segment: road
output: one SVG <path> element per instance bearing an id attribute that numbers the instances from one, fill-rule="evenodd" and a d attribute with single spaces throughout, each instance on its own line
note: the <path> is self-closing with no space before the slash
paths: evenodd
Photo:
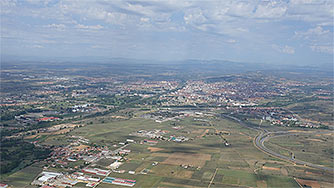
<path id="1" fill-rule="evenodd" d="M 212 177 L 212 178 L 208 186 L 208 188 L 210 188 L 211 184 L 212 184 L 217 172 L 218 168 L 216 168 L 216 169 L 213 176 Z"/>
<path id="2" fill-rule="evenodd" d="M 227 115 L 221 115 L 223 116 L 234 120 L 238 122 L 242 125 L 248 128 L 258 131 L 259 133 L 255 138 L 254 144 L 255 144 L 257 148 L 266 153 L 275 157 L 300 165 L 302 165 L 322 170 L 328 171 L 332 173 L 334 173 L 334 169 L 332 168 L 319 165 L 304 161 L 297 159 L 294 157 L 290 157 L 282 155 L 271 150 L 264 145 L 265 141 L 267 141 L 271 138 L 285 136 L 301 134 L 314 134 L 314 132 L 310 133 L 306 132 L 296 132 L 282 131 L 270 132 L 263 128 L 258 127 L 253 125 L 244 123 L 244 122 L 239 119 L 238 118 Z M 316 133 L 324 133 L 323 131 L 319 131 Z"/>

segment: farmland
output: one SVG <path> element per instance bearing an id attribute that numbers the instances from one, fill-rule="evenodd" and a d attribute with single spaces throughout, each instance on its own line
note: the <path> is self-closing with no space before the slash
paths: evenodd
<path id="1" fill-rule="evenodd" d="M 213 178 L 212 187 L 230 186 L 263 187 L 298 187 L 298 183 L 290 176 L 297 176 L 301 179 L 314 177 L 307 170 L 303 172 L 298 168 L 284 161 L 278 160 L 270 157 L 258 150 L 254 147 L 252 138 L 256 135 L 256 132 L 248 129 L 230 120 L 210 117 L 210 119 L 215 126 L 199 127 L 195 124 L 196 120 L 191 117 L 183 119 L 177 122 L 179 126 L 183 127 L 182 131 L 172 129 L 171 122 L 157 123 L 151 120 L 143 119 L 139 117 L 135 117 L 132 119 L 107 122 L 83 127 L 76 129 L 68 134 L 64 138 L 74 135 L 84 137 L 99 145 L 111 146 L 125 139 L 130 138 L 137 143 L 131 144 L 126 148 L 132 151 L 127 156 L 128 160 L 117 170 L 131 171 L 135 171 L 135 175 L 126 173 L 122 174 L 117 173 L 113 173 L 109 176 L 128 179 L 136 179 L 136 187 L 156 186 L 179 187 L 200 187 L 207 186 Z M 139 143 L 142 138 L 134 136 L 128 136 L 135 130 L 143 130 L 145 129 L 161 129 L 167 131 L 171 135 L 181 135 L 192 138 L 189 142 L 179 143 L 164 141 L 159 141 L 156 145 L 152 146 Z M 220 137 L 214 134 L 217 130 L 223 130 L 229 133 L 223 136 L 231 145 L 226 147 Z M 326 175 L 321 178 L 325 182 L 330 181 L 331 175 Z M 103 166 L 111 162 L 101 160 L 98 164 Z M 280 144 L 286 146 L 289 140 L 284 141 L 286 142 L 279 141 Z M 148 174 L 139 174 L 144 169 L 148 170 Z M 108 187 L 109 185 L 101 183 L 98 187 Z M 9 178 L 15 178 L 18 174 L 14 174 Z M 271 142 L 276 143 L 277 139 L 272 139 Z M 17 173 L 26 173 L 24 170 Z"/>
<path id="2" fill-rule="evenodd" d="M 330 120 L 332 104 L 328 103 L 331 96 L 328 77 L 320 81 L 325 87 L 318 88 L 315 94 L 308 86 L 316 86 L 318 81 L 295 80 L 289 76 L 283 79 L 259 72 L 225 76 L 215 78 L 203 76 L 197 80 L 184 80 L 180 78 L 161 80 L 154 76 L 141 78 L 142 72 L 126 77 L 120 73 L 99 75 L 89 71 L 79 73 L 69 67 L 68 73 L 53 72 L 63 76 L 48 78 L 43 71 L 30 70 L 32 74 L 40 77 L 30 83 L 36 87 L 41 86 L 51 95 L 34 96 L 41 91 L 33 87 L 22 97 L 9 92 L 1 110 L 5 112 L 1 123 L 3 136 L 1 152 L 1 164 L 6 166 L 6 171 L 2 171 L 1 182 L 16 187 L 40 187 L 44 185 L 62 187 L 64 182 L 70 187 L 117 187 L 128 185 L 135 187 L 296 187 L 307 185 L 326 187 L 333 185 L 333 140 L 332 125 Z M 13 75 L 7 72 L 8 79 Z"/>

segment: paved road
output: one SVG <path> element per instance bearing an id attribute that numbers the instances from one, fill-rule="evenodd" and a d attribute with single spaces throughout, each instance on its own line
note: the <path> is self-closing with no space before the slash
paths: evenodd
<path id="1" fill-rule="evenodd" d="M 298 133 L 284 132 L 265 132 L 267 133 L 260 132 L 260 134 L 256 137 L 255 142 L 256 146 L 263 151 L 269 154 L 282 159 L 287 160 L 296 164 L 303 165 L 315 168 L 332 172 L 334 172 L 334 169 L 332 168 L 319 165 L 311 163 L 305 161 L 299 160 L 291 156 L 292 157 L 285 156 L 277 153 L 269 149 L 264 145 L 265 141 L 269 140 L 271 138 L 283 136 L 294 135 L 298 134 Z M 311 133 L 307 133 L 305 134 L 309 134 Z M 280 135 L 275 135 L 278 134 Z"/>
<path id="2" fill-rule="evenodd" d="M 293 158 L 295 157 L 290 157 L 282 155 L 271 150 L 264 145 L 265 141 L 267 141 L 271 138 L 285 136 L 301 134 L 314 134 L 314 132 L 310 133 L 304 132 L 297 132 L 291 133 L 293 132 L 283 131 L 269 132 L 265 129 L 249 124 L 244 123 L 244 122 L 239 119 L 238 118 L 227 115 L 221 115 L 223 116 L 234 120 L 238 122 L 242 125 L 248 128 L 255 130 L 259 132 L 259 134 L 255 139 L 255 143 L 256 147 L 266 153 L 271 155 L 294 163 L 297 164 L 311 167 L 327 171 L 334 173 L 334 169 L 332 168 L 319 165 L 300 160 Z M 322 133 L 324 132 L 318 131 L 318 133 Z"/>

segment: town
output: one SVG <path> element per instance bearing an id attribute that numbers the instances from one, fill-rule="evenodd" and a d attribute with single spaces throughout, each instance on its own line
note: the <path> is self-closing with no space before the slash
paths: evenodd
<path id="1" fill-rule="evenodd" d="M 29 185 L 35 187 L 92 187 L 125 186 L 134 187 L 179 186 L 183 185 L 204 187 L 210 184 L 218 186 L 256 186 L 256 181 L 262 181 L 275 186 L 284 177 L 287 186 L 295 185 L 314 175 L 322 179 L 323 184 L 327 183 L 331 177 L 329 167 L 332 163 L 328 157 L 332 153 L 323 143 L 331 141 L 333 128 L 332 117 L 333 83 L 331 78 L 326 77 L 310 80 L 296 79 L 292 76 L 280 77 L 263 72 L 238 73 L 214 77 L 205 74 L 195 79 L 177 77 L 167 69 L 168 74 L 156 75 L 148 67 L 146 75 L 142 73 L 123 73 L 106 72 L 99 74 L 72 69 L 67 73 L 50 68 L 47 72 L 35 68 L 21 71 L 15 67 L 9 66 L 2 69 L 1 124 L 1 173 L 5 175 L 1 180 L 1 186 L 18 187 Z M 293 143 L 302 142 L 297 138 L 306 137 L 308 145 L 320 144 L 321 151 L 311 151 L 305 148 L 297 148 Z M 250 182 L 244 182 L 233 174 L 241 174 L 244 169 Z M 320 161 L 307 157 L 317 152 L 324 166 L 316 166 Z M 291 162 L 306 170 L 302 173 L 288 169 L 295 169 Z M 256 161 L 243 161 L 241 156 L 253 156 Z M 309 167 L 296 162 L 296 159 L 312 163 Z M 311 170 L 315 167 L 321 169 L 321 173 Z M 283 169 L 281 175 L 277 175 L 276 169 Z M 260 179 L 269 175 L 274 178 Z M 279 159 L 265 157 L 267 154 Z M 227 160 L 226 155 L 236 160 Z M 290 163 L 284 161 L 285 157 L 289 158 Z M 274 160 L 283 160 L 279 164 Z M 298 177 L 295 181 L 291 176 Z M 287 141 L 280 139 L 286 137 Z"/>

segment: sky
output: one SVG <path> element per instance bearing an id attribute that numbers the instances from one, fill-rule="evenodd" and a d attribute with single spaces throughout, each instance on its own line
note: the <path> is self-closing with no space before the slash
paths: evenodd
<path id="1" fill-rule="evenodd" d="M 111 58 L 119 58 L 148 59 L 168 61 L 174 60 L 195 59 L 209 60 L 216 59 L 244 62 L 254 62 L 279 64 L 313 65 L 327 63 L 333 63 L 333 28 L 334 0 L 241 0 L 202 1 L 170 0 L 134 1 L 122 0 L 1 0 L 1 56 L 29 56 L 49 58 L 58 57 L 84 57 L 89 56 Z"/>

